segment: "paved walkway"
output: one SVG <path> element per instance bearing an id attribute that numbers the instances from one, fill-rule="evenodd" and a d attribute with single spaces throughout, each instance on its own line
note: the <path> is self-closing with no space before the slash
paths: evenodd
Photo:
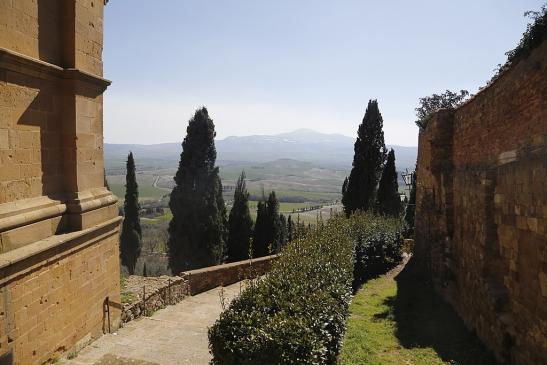
<path id="1" fill-rule="evenodd" d="M 75 358 L 60 363 L 67 365 L 148 365 L 208 364 L 211 358 L 208 348 L 207 329 L 215 322 L 222 310 L 219 294 L 220 289 L 218 288 L 185 299 L 177 304 L 158 311 L 150 317 L 145 317 L 129 322 L 115 334 L 107 334 L 83 349 Z M 240 284 L 237 283 L 224 288 L 224 295 L 227 303 L 240 293 Z"/>

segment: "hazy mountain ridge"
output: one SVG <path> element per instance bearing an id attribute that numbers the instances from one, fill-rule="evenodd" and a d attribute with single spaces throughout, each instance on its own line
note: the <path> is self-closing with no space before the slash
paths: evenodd
<path id="1" fill-rule="evenodd" d="M 350 167 L 353 159 L 353 145 L 356 139 L 338 134 L 326 134 L 307 129 L 300 129 L 292 132 L 270 135 L 233 136 L 215 141 L 217 150 L 217 160 L 220 165 L 232 162 L 267 162 L 282 159 L 289 159 L 310 162 L 318 165 L 329 166 Z M 125 159 L 129 151 L 133 152 L 136 159 L 160 160 L 178 162 L 181 150 L 181 143 L 166 143 L 149 145 L 131 144 L 114 144 L 104 143 L 105 160 L 116 160 Z M 386 146 L 395 150 L 397 170 L 414 168 L 417 154 L 417 147 L 411 147 L 392 145 Z"/>

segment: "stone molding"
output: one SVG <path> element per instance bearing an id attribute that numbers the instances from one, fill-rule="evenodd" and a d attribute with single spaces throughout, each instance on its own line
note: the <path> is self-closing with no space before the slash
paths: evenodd
<path id="1" fill-rule="evenodd" d="M 74 193 L 75 194 L 67 194 L 68 199 L 66 200 L 67 210 L 70 213 L 83 213 L 114 204 L 118 201 L 118 198 L 109 191 L 105 186 L 101 188 L 95 188 L 87 191 Z"/>
<path id="2" fill-rule="evenodd" d="M 17 249 L 0 255 L 0 285 L 3 285 L 17 277 L 22 276 L 35 269 L 36 266 L 41 266 L 65 256 L 69 256 L 76 251 L 92 245 L 96 242 L 118 233 L 121 217 L 116 217 L 107 221 L 84 230 L 62 234 L 52 236 Z M 37 263 L 32 261 L 33 257 L 38 257 Z"/>
<path id="3" fill-rule="evenodd" d="M 42 240 L 62 232 L 86 229 L 106 220 L 116 217 L 117 213 L 116 203 L 118 198 L 105 188 L 96 188 L 88 191 L 51 198 L 45 196 L 20 200 L 0 205 L 0 255 L 25 246 L 37 240 Z M 42 224 L 41 230 L 35 224 Z"/>
<path id="4" fill-rule="evenodd" d="M 60 216 L 66 212 L 67 206 L 60 200 L 50 198 L 46 196 L 42 196 L 40 197 L 20 200 L 3 204 L 0 204 L 0 233 L 6 231 L 43 220 Z"/>
<path id="5" fill-rule="evenodd" d="M 87 85 L 97 88 L 101 93 L 105 91 L 107 87 L 111 84 L 111 81 L 84 71 L 74 68 L 65 68 L 46 62 L 0 47 L 0 69 L 2 68 L 34 77 L 48 80 L 59 79 L 79 81 Z"/>

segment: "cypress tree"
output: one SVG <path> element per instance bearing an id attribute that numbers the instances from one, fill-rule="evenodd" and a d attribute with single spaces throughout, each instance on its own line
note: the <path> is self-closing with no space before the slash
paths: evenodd
<path id="1" fill-rule="evenodd" d="M 252 224 L 253 224 L 248 205 L 249 194 L 246 188 L 245 177 L 245 173 L 243 170 L 236 184 L 233 205 L 229 215 L 228 225 L 229 231 L 227 244 L 228 248 L 228 256 L 230 261 L 235 261 L 248 259 L 249 251 L 249 247 L 252 231 Z"/>
<path id="2" fill-rule="evenodd" d="M 218 167 L 215 167 L 216 157 L 216 151 L 214 141 L 215 133 L 213 121 L 209 116 L 207 109 L 203 107 L 195 112 L 194 117 L 190 119 L 187 129 L 187 134 L 182 143 L 182 150 L 178 170 L 174 178 L 176 184 L 171 193 L 169 204 L 173 217 L 169 225 L 169 237 L 168 244 L 169 266 L 175 275 L 181 271 L 215 265 L 224 261 L 226 236 L 226 210 L 222 194 L 222 185 L 220 180 Z"/>
<path id="3" fill-rule="evenodd" d="M 126 168 L 126 187 L 124 205 L 124 216 L 120 239 L 120 256 L 122 264 L 127 267 L 129 274 L 133 275 L 135 271 L 136 262 L 141 252 L 142 242 L 142 232 L 140 224 L 139 213 L 140 208 L 139 201 L 138 185 L 136 181 L 135 164 L 132 152 L 130 152 L 127 159 Z"/>
<path id="4" fill-rule="evenodd" d="M 263 201 L 259 201 L 257 205 L 257 216 L 255 224 L 253 239 L 253 257 L 260 257 L 268 255 L 268 248 L 267 225 L 268 215 L 266 207 L 266 203 Z"/>
<path id="5" fill-rule="evenodd" d="M 401 201 L 398 189 L 397 174 L 395 164 L 395 154 L 393 149 L 391 149 L 388 154 L 387 160 L 383 170 L 382 176 L 380 180 L 377 195 L 377 212 L 383 215 L 398 216 L 401 212 Z"/>
<path id="6" fill-rule="evenodd" d="M 272 253 L 279 251 L 281 244 L 281 222 L 279 212 L 279 203 L 277 199 L 274 190 L 269 195 L 268 199 L 266 203 L 267 218 L 266 231 L 267 244 L 271 246 Z"/>
<path id="7" fill-rule="evenodd" d="M 366 211 L 374 206 L 376 187 L 380 177 L 386 153 L 383 130 L 383 120 L 376 100 L 370 100 L 367 107 L 363 120 L 358 129 L 358 135 L 354 147 L 354 158 L 350 175 L 343 191 L 343 196 L 342 200 L 346 214 L 348 215 L 359 209 Z"/>
<path id="8" fill-rule="evenodd" d="M 287 221 L 287 242 L 291 242 L 294 238 L 294 224 L 293 226 L 291 215 L 289 215 Z"/>
<path id="9" fill-rule="evenodd" d="M 288 232 L 287 221 L 286 217 L 282 214 L 280 214 L 279 217 L 280 227 L 279 231 L 280 233 L 279 242 L 279 246 L 280 248 L 286 244 L 288 240 Z"/>

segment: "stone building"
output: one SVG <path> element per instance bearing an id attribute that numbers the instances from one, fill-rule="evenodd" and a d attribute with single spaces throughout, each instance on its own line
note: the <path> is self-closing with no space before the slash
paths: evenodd
<path id="1" fill-rule="evenodd" d="M 422 269 L 432 276 L 437 289 L 454 307 L 466 323 L 503 362 L 514 364 L 545 364 L 547 360 L 547 68 L 547 38 L 535 48 L 512 64 L 498 79 L 456 110 L 442 110 L 432 116 L 419 138 L 415 243 L 415 258 Z"/>
<path id="2" fill-rule="evenodd" d="M 103 78 L 102 52 L 104 0 L 1 0 L 0 5 L 0 364 L 40 364 L 53 360 L 63 352 L 70 351 L 106 331 L 116 328 L 120 317 L 120 285 L 118 241 L 119 220 L 116 199 L 104 186 L 102 96 L 110 82 Z"/>

